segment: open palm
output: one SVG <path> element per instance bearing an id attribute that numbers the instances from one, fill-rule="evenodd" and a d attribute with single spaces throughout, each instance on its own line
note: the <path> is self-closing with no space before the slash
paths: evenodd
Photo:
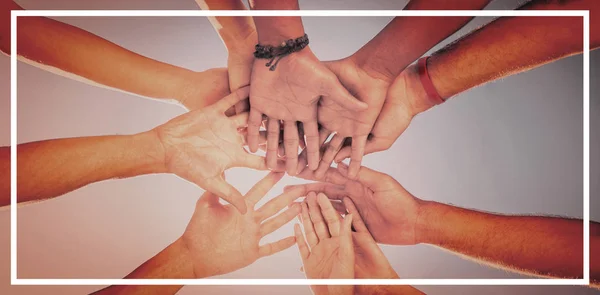
<path id="1" fill-rule="evenodd" d="M 195 212 L 183 236 L 183 240 L 187 247 L 194 263 L 194 270 L 197 277 L 211 276 L 228 273 L 249 265 L 261 257 L 268 256 L 283 250 L 293 245 L 295 241 L 294 237 L 285 238 L 276 242 L 264 245 L 259 245 L 261 238 L 276 230 L 297 216 L 300 212 L 300 204 L 292 204 L 294 200 L 302 196 L 301 190 L 289 191 L 271 200 L 258 209 L 254 209 L 255 204 L 283 177 L 283 173 L 271 172 L 251 189 L 246 195 L 244 201 L 250 210 L 244 214 L 240 214 L 232 205 L 223 205 L 219 203 L 218 197 L 208 192 L 198 201 Z M 289 205 L 287 210 L 280 214 L 275 214 Z"/>
<path id="2" fill-rule="evenodd" d="M 307 278 L 312 279 L 347 279 L 354 278 L 354 256 L 351 233 L 351 227 L 352 215 L 347 215 L 345 220 L 341 220 L 326 196 L 321 194 L 317 197 L 314 192 L 307 195 L 306 201 L 302 203 L 302 211 L 301 216 L 306 239 L 303 235 L 299 225 L 295 225 L 295 234 Z M 315 295 L 326 294 L 353 294 L 353 286 L 321 286 L 315 285 L 310 287 Z"/>
<path id="3" fill-rule="evenodd" d="M 165 166 L 168 171 L 188 180 L 228 201 L 242 212 L 246 211 L 246 206 L 242 196 L 236 189 L 225 181 L 222 175 L 225 170 L 232 167 L 246 167 L 259 170 L 267 170 L 263 157 L 249 154 L 243 149 L 244 140 L 237 130 L 247 124 L 247 113 L 239 114 L 229 118 L 223 113 L 228 109 L 247 97 L 250 88 L 246 87 L 238 90 L 207 108 L 190 112 L 180 116 L 154 129 L 164 146 Z"/>
<path id="4" fill-rule="evenodd" d="M 415 227 L 421 201 L 410 194 L 395 180 L 390 176 L 364 167 L 360 168 L 357 179 L 353 180 L 347 177 L 348 166 L 341 162 L 337 168 L 329 168 L 323 182 L 289 186 L 287 189 L 294 189 L 302 188 L 305 194 L 309 192 L 322 192 L 331 199 L 341 200 L 345 197 L 350 198 L 356 206 L 369 231 L 378 243 L 398 245 L 410 245 L 415 244 Z M 314 173 L 306 168 L 299 176 L 306 179 L 315 180 Z"/>

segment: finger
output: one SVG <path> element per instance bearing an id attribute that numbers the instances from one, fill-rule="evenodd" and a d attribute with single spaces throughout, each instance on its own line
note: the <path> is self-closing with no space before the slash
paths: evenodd
<path id="1" fill-rule="evenodd" d="M 351 225 L 352 227 L 353 214 L 347 214 L 344 219 L 341 227 L 340 234 L 340 243 L 339 254 L 341 258 L 354 259 L 354 253 L 352 237 L 351 232 L 352 234 Z"/>
<path id="2" fill-rule="evenodd" d="M 215 194 L 221 198 L 225 200 L 235 207 L 241 214 L 246 214 L 247 210 L 246 202 L 240 192 L 231 185 L 225 181 L 222 177 L 214 177 L 205 182 L 205 189 Z"/>
<path id="3" fill-rule="evenodd" d="M 306 197 L 306 201 L 308 205 L 310 219 L 312 223 L 317 236 L 320 242 L 331 237 L 323 217 L 319 206 L 317 202 L 317 197 L 314 192 L 310 192 Z"/>
<path id="4" fill-rule="evenodd" d="M 347 197 L 343 199 L 343 203 L 349 214 L 352 214 L 353 216 L 352 224 L 354 228 L 357 232 L 368 232 L 368 230 L 357 208 L 353 202 L 350 198 Z"/>
<path id="5" fill-rule="evenodd" d="M 327 89 L 325 90 L 326 96 L 336 102 L 343 107 L 349 110 L 354 111 L 362 111 L 367 109 L 369 106 L 352 95 L 347 90 L 334 75 L 331 77 L 326 85 Z"/>
<path id="6" fill-rule="evenodd" d="M 215 194 L 214 194 L 209 191 L 205 191 L 201 196 L 198 201 L 199 204 L 205 204 L 209 206 L 214 206 L 220 204 L 219 201 L 219 197 Z"/>
<path id="7" fill-rule="evenodd" d="M 287 223 L 295 218 L 301 211 L 301 207 L 299 203 L 293 203 L 287 210 L 280 214 L 272 218 L 261 224 L 260 229 L 260 236 L 263 237 L 271 233 L 280 228 Z"/>
<path id="8" fill-rule="evenodd" d="M 240 152 L 241 156 L 240 154 L 239 160 L 235 162 L 233 166 L 236 167 L 243 167 L 250 168 L 256 170 L 266 170 L 268 169 L 266 163 L 265 158 L 257 155 L 251 154 L 246 152 L 242 149 Z"/>
<path id="9" fill-rule="evenodd" d="M 246 112 L 244 113 L 240 113 L 230 117 L 230 119 L 234 125 L 238 128 L 246 127 L 247 126 L 248 118 L 249 114 Z"/>
<path id="10" fill-rule="evenodd" d="M 251 107 L 248 119 L 248 129 L 247 127 L 248 135 L 248 145 L 250 152 L 254 153 L 258 150 L 259 132 L 262 122 L 262 114 L 257 110 Z"/>
<path id="11" fill-rule="evenodd" d="M 307 166 L 308 162 L 307 155 L 307 151 L 305 148 L 301 153 L 299 157 L 299 162 L 298 167 L 297 176 L 302 173 Z M 321 149 L 320 148 L 331 134 L 331 132 L 325 128 L 321 128 L 319 131 L 319 150 Z M 316 169 L 308 169 L 312 172 Z M 318 164 L 317 162 L 317 166 L 318 168 Z"/>
<path id="12" fill-rule="evenodd" d="M 348 195 L 343 186 L 327 183 L 320 182 L 322 183 L 311 183 L 299 185 L 295 185 L 285 186 L 284 191 L 292 189 L 297 189 L 302 190 L 302 195 L 307 195 L 309 191 L 317 193 L 321 192 L 327 195 L 331 199 L 341 200 Z"/>
<path id="13" fill-rule="evenodd" d="M 275 168 L 278 158 L 278 148 L 280 128 L 279 124 L 279 120 L 269 118 L 267 125 L 267 150 L 266 154 L 267 162 L 267 167 L 271 169 Z"/>
<path id="14" fill-rule="evenodd" d="M 335 237 L 339 236 L 340 232 L 340 224 L 339 215 L 335 209 L 326 195 L 320 192 L 317 196 L 317 201 L 321 211 L 323 217 L 327 224 L 331 237 Z"/>
<path id="15" fill-rule="evenodd" d="M 367 144 L 365 148 L 365 154 L 369 154 L 386 150 L 390 148 L 393 145 L 394 141 L 386 138 L 377 137 L 373 137 L 372 139 L 367 141 Z"/>
<path id="16" fill-rule="evenodd" d="M 302 223 L 303 225 L 306 238 L 311 249 L 316 246 L 319 242 L 319 240 L 315 232 L 312 221 L 310 219 L 308 206 L 306 202 L 302 202 L 301 205 L 301 211 Z"/>
<path id="17" fill-rule="evenodd" d="M 236 103 L 234 107 L 236 114 L 239 114 L 244 112 L 248 112 L 250 108 L 248 99 L 246 99 Z"/>
<path id="18" fill-rule="evenodd" d="M 348 158 L 351 156 L 352 152 L 352 150 L 350 146 L 345 146 L 340 149 L 340 150 L 336 155 L 334 159 L 334 162 L 338 163 L 341 162 L 347 158 Z M 367 145 L 368 147 L 368 142 Z"/>
<path id="19" fill-rule="evenodd" d="M 368 141 L 365 146 L 364 155 L 382 151 L 389 149 L 393 143 L 388 141 L 387 139 L 377 138 L 376 137 Z M 345 146 L 339 151 L 335 157 L 334 161 L 337 163 L 341 162 L 347 158 L 351 157 L 352 152 L 352 148 L 349 146 Z"/>
<path id="20" fill-rule="evenodd" d="M 367 135 L 354 137 L 353 136 L 351 149 L 352 150 L 351 157 L 351 161 L 349 167 L 348 174 L 348 178 L 355 179 L 361 166 L 361 162 L 363 157 L 364 151 L 368 136 Z"/>
<path id="21" fill-rule="evenodd" d="M 259 141 L 258 143 L 260 148 L 266 151 L 267 135 L 266 131 L 259 131 Z M 242 136 L 243 142 L 243 146 L 247 146 L 248 144 L 247 140 L 248 134 L 248 132 L 247 127 L 243 127 L 238 130 L 238 131 Z"/>
<path id="22" fill-rule="evenodd" d="M 297 168 L 298 164 L 298 153 L 299 139 L 297 125 L 296 121 L 284 121 L 284 143 L 286 159 L 286 170 L 289 175 L 296 175 Z"/>
<path id="23" fill-rule="evenodd" d="M 257 210 L 256 215 L 257 220 L 261 222 L 270 217 L 274 215 L 300 197 L 304 195 L 302 189 L 299 188 L 295 189 L 289 190 L 278 196 L 270 200 L 260 208 Z"/>
<path id="24" fill-rule="evenodd" d="M 299 146 L 301 150 L 304 150 L 306 147 L 305 132 L 303 123 L 299 123 L 298 126 L 299 142 Z"/>
<path id="25" fill-rule="evenodd" d="M 335 199 L 330 199 L 332 205 L 335 210 L 340 214 L 345 215 L 349 213 L 346 208 L 343 202 L 341 202 Z"/>
<path id="26" fill-rule="evenodd" d="M 303 234 L 298 224 L 294 224 L 294 232 L 299 251 L 303 262 L 309 257 L 310 253 L 310 251 L 307 244 Z"/>
<path id="27" fill-rule="evenodd" d="M 269 256 L 284 250 L 294 245 L 296 241 L 295 237 L 291 236 L 283 239 L 276 242 L 270 243 L 259 247 L 259 256 L 262 257 Z"/>
<path id="28" fill-rule="evenodd" d="M 252 205 L 251 208 L 262 199 L 278 182 L 286 174 L 281 172 L 270 172 L 263 178 L 258 182 L 247 192 L 245 197 L 247 202 Z"/>
<path id="29" fill-rule="evenodd" d="M 319 155 L 320 157 L 319 148 L 320 146 L 318 125 L 316 121 L 304 122 L 304 128 L 306 139 L 306 146 L 307 154 L 308 166 L 310 170 L 317 170 L 319 163 Z"/>
<path id="30" fill-rule="evenodd" d="M 335 134 L 331 140 L 330 140 L 324 153 L 318 168 L 316 171 L 315 176 L 319 179 L 323 177 L 330 166 L 332 162 L 334 157 L 341 148 L 345 138 L 338 134 Z"/>
<path id="31" fill-rule="evenodd" d="M 239 102 L 249 97 L 250 87 L 246 86 L 238 89 L 215 103 L 214 106 L 216 110 L 224 114 L 228 109 L 232 107 Z"/>
<path id="32" fill-rule="evenodd" d="M 357 180 L 361 183 L 369 187 L 378 187 L 380 183 L 384 179 L 390 177 L 383 173 L 375 171 L 366 167 L 362 166 L 359 170 L 357 176 Z M 347 176 L 349 168 L 345 163 L 339 163 L 337 169 L 342 176 Z"/>
<path id="33" fill-rule="evenodd" d="M 224 114 L 228 117 L 232 117 L 232 116 L 236 115 L 235 109 L 233 108 L 229 108 Z"/>

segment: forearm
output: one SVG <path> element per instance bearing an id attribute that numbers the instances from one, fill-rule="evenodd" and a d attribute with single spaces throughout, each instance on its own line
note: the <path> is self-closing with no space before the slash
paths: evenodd
<path id="1" fill-rule="evenodd" d="M 583 224 L 581 220 L 534 216 L 509 216 L 486 213 L 455 207 L 434 202 L 426 202 L 423 206 L 419 215 L 416 228 L 416 238 L 419 243 L 432 244 L 477 260 L 483 261 L 501 267 L 516 271 L 543 276 L 565 278 L 581 278 L 583 274 Z M 598 223 L 592 223 L 593 233 L 598 233 Z M 596 242 L 600 236 L 596 234 L 590 238 Z"/>
<path id="2" fill-rule="evenodd" d="M 99 85 L 147 97 L 159 99 L 171 99 L 180 100 L 181 92 L 189 83 L 187 79 L 191 71 L 151 59 L 135 53 L 84 30 L 55 20 L 43 17 L 19 17 L 17 33 L 17 53 L 20 60 L 49 71 L 95 85 Z M 10 23 L 3 19 L 0 39 L 3 52 L 10 54 Z M 8 16 L 10 9 L 22 9 L 11 1 L 3 1 L 2 5 L 3 15 Z"/>
<path id="3" fill-rule="evenodd" d="M 173 243 L 129 274 L 124 279 L 191 279 L 195 278 L 193 267 L 188 255 L 187 250 L 180 238 L 179 239 Z M 91 294 L 99 295 L 112 294 L 110 295 L 123 294 L 142 294 L 146 295 L 153 294 L 161 295 L 174 294 L 184 286 L 176 285 L 167 285 L 163 286 L 159 285 L 154 286 L 132 285 L 114 285 Z"/>
<path id="4" fill-rule="evenodd" d="M 17 194 L 18 202 L 24 202 L 55 197 L 94 182 L 116 178 L 124 178 L 144 174 L 165 172 L 164 165 L 164 156 L 160 142 L 153 131 L 133 135 L 85 137 L 50 140 L 22 144 L 17 146 Z M 10 184 L 2 183 L 1 207 L 10 203 Z M 3 147 L 2 155 L 9 155 L 9 147 Z M 10 163 L 9 156 L 2 156 L 3 163 Z M 4 178 L 0 181 L 6 182 L 10 178 Z"/>
<path id="5" fill-rule="evenodd" d="M 209 17 L 209 19 L 228 49 L 228 51 L 236 50 L 242 44 L 244 44 L 245 39 L 254 36 L 256 30 L 252 18 L 253 17 L 239 16 L 237 17 Z M 247 9 L 241 0 L 196 0 L 197 4 L 204 10 L 245 10 Z"/>
<path id="6" fill-rule="evenodd" d="M 373 75 L 392 81 L 403 69 L 437 44 L 458 30 L 474 17 L 418 17 L 400 16 L 394 18 L 386 27 L 369 42 L 353 55 L 357 64 Z M 467 1 L 461 0 L 411 0 L 403 10 L 478 10 L 483 8 L 492 0 L 471 0 Z"/>
<path id="7" fill-rule="evenodd" d="M 502 17 L 461 39 L 432 55 L 428 63 L 429 74 L 436 90 L 443 98 L 447 98 L 474 87 L 497 79 L 528 70 L 570 55 L 581 53 L 583 49 L 583 22 L 581 17 Z M 588 9 L 592 11 L 597 11 L 600 5 L 599 1 L 569 1 L 564 4 L 556 4 L 557 1 L 533 1 L 521 9 Z M 600 39 L 600 30 L 590 30 L 590 43 L 592 47 L 598 46 Z M 591 21 L 590 28 L 600 26 L 600 20 Z"/>
<path id="8" fill-rule="evenodd" d="M 280 16 L 276 17 L 253 17 L 255 23 L 258 35 L 259 43 L 276 46 L 281 44 L 281 42 L 290 39 L 294 39 L 303 35 L 304 35 L 304 29 L 301 17 L 291 16 Z M 280 0 L 276 1 L 266 0 L 254 0 L 255 4 L 252 8 L 256 10 L 299 10 L 298 0 Z"/>

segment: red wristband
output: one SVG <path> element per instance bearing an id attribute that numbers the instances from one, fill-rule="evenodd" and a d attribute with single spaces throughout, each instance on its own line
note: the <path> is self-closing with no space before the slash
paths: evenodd
<path id="1" fill-rule="evenodd" d="M 427 66 L 427 60 L 430 56 L 426 56 L 419 59 L 417 66 L 420 79 L 422 85 L 424 89 L 429 100 L 435 105 L 443 103 L 445 101 L 439 94 L 435 88 L 428 73 Z"/>

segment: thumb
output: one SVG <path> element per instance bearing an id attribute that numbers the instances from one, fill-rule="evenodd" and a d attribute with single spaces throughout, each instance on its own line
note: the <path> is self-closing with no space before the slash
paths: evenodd
<path id="1" fill-rule="evenodd" d="M 242 214 L 245 214 L 247 211 L 247 207 L 246 202 L 241 193 L 231 185 L 225 181 L 222 177 L 215 177 L 210 181 L 206 181 L 205 186 L 206 190 L 216 195 L 230 203 L 233 206 Z"/>
<path id="2" fill-rule="evenodd" d="M 358 171 L 356 180 L 362 184 L 368 187 L 372 188 L 376 188 L 381 185 L 381 183 L 389 177 L 389 175 L 373 170 L 363 166 L 361 166 Z M 344 163 L 339 163 L 337 167 L 338 170 L 343 176 L 348 177 L 349 171 L 349 167 Z"/>
<path id="3" fill-rule="evenodd" d="M 326 85 L 327 88 L 324 96 L 326 96 L 340 105 L 345 108 L 352 111 L 360 111 L 365 110 L 369 107 L 366 103 L 361 101 L 348 92 L 348 91 L 339 81 L 334 75 L 329 81 Z"/>
<path id="4" fill-rule="evenodd" d="M 204 204 L 210 206 L 214 206 L 218 204 L 219 204 L 219 200 L 218 196 L 214 194 L 209 191 L 205 191 L 201 196 L 198 201 L 198 204 Z"/>

